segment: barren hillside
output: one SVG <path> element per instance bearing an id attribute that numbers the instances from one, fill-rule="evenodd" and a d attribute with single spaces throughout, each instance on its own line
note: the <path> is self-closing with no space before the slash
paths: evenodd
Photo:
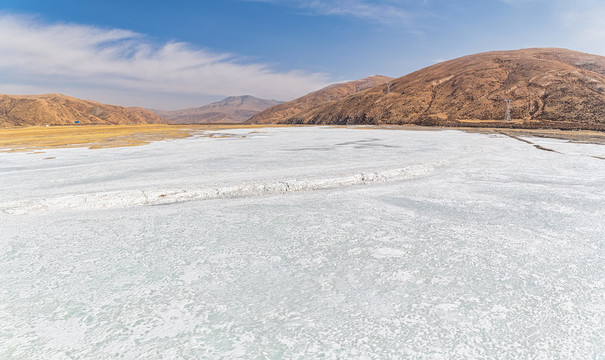
<path id="1" fill-rule="evenodd" d="M 291 123 L 336 124 L 399 124 L 414 123 L 438 125 L 467 123 L 481 125 L 483 121 L 504 120 L 506 115 L 506 99 L 511 99 L 511 123 L 529 126 L 533 124 L 550 127 L 564 126 L 571 127 L 577 126 L 586 128 L 601 127 L 605 124 L 605 57 L 577 52 L 564 49 L 540 48 L 511 51 L 488 52 L 459 58 L 431 66 L 394 80 L 388 95 L 386 85 L 380 85 L 334 102 L 320 105 L 288 117 L 280 122 Z"/>
<path id="2" fill-rule="evenodd" d="M 143 108 L 135 107 L 128 108 L 120 106 L 104 104 L 89 100 L 83 100 L 59 94 L 47 94 L 43 95 L 29 95 L 25 96 L 5 95 L 0 95 L 0 127 L 27 126 L 54 125 L 68 125 L 73 124 L 77 121 L 81 124 L 131 124 L 162 123 L 166 122 L 164 119 Z"/>
<path id="3" fill-rule="evenodd" d="M 275 123 L 288 122 L 288 120 L 302 112 L 306 111 L 320 105 L 334 102 L 356 93 L 357 91 L 361 91 L 386 83 L 393 79 L 388 77 L 379 75 L 375 75 L 367 78 L 344 83 L 334 84 L 296 99 L 292 101 L 274 106 L 258 114 L 251 119 L 248 123 Z"/>

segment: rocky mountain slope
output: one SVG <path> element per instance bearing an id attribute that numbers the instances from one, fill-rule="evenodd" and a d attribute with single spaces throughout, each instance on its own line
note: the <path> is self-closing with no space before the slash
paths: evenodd
<path id="1" fill-rule="evenodd" d="M 172 111 L 152 110 L 154 113 L 167 119 L 174 123 L 184 124 L 185 123 L 243 123 L 258 113 L 268 108 L 281 103 L 281 101 L 262 99 L 247 95 L 243 96 L 234 96 L 226 98 L 218 102 L 212 103 L 201 107 Z"/>
<path id="2" fill-rule="evenodd" d="M 104 104 L 89 100 L 83 100 L 59 94 L 46 94 L 44 95 L 28 95 L 24 96 L 8 95 L 0 95 L 0 127 L 27 126 L 54 125 L 72 125 L 77 121 L 81 124 L 132 124 L 163 123 L 167 121 L 145 109 L 137 107 L 126 107 Z"/>
<path id="3" fill-rule="evenodd" d="M 376 75 L 362 79 L 344 83 L 334 84 L 296 99 L 292 101 L 277 105 L 259 113 L 249 120 L 249 123 L 279 123 L 288 122 L 298 114 L 323 104 L 334 102 L 361 91 L 386 83 L 393 79 L 388 77 L 379 75 Z"/>
<path id="4" fill-rule="evenodd" d="M 490 52 L 467 56 L 434 65 L 394 80 L 388 94 L 387 86 L 383 84 L 333 102 L 321 104 L 296 114 L 292 114 L 274 122 L 320 124 L 404 124 L 411 123 L 437 125 L 464 125 L 489 126 L 486 121 L 499 121 L 500 125 L 515 124 L 522 126 L 599 128 L 605 126 L 605 57 L 563 49 L 547 48 Z M 512 121 L 504 122 L 506 114 L 506 99 L 510 99 Z"/>

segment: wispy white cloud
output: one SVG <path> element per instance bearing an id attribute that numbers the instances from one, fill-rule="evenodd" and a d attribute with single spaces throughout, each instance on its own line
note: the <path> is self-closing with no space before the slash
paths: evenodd
<path id="1" fill-rule="evenodd" d="M 544 0 L 499 0 L 505 3 L 513 5 L 517 5 L 521 4 L 535 2 L 542 1 Z"/>
<path id="2" fill-rule="evenodd" d="M 278 4 L 303 9 L 322 15 L 330 15 L 349 16 L 384 23 L 397 23 L 410 24 L 412 19 L 412 14 L 408 9 L 410 0 L 376 0 L 372 1 L 362 0 L 262 0 L 246 0 L 249 1 Z"/>
<path id="3" fill-rule="evenodd" d="M 0 18 L 0 72 L 11 78 L 11 89 L 20 82 L 29 88 L 38 86 L 42 89 L 53 83 L 62 88 L 96 89 L 95 94 L 101 90 L 125 92 L 129 91 L 163 94 L 153 101 L 159 108 L 164 104 L 170 108 L 170 96 L 220 96 L 248 94 L 266 98 L 291 99 L 322 87 L 328 82 L 326 75 L 295 70 L 284 72 L 275 71 L 265 64 L 239 62 L 235 55 L 217 53 L 197 48 L 182 42 L 154 43 L 141 34 L 127 30 L 102 28 L 68 23 L 48 24 L 31 17 L 2 14 Z M 3 85 L 0 81 L 0 92 L 3 92 Z"/>

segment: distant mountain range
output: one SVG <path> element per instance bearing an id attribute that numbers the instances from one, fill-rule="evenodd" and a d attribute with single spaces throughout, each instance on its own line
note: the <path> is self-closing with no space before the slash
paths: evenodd
<path id="1" fill-rule="evenodd" d="M 538 48 L 510 51 L 497 51 L 466 56 L 434 65 L 396 79 L 378 75 L 354 81 L 332 85 L 286 103 L 247 96 L 234 96 L 202 107 L 173 111 L 148 110 L 134 107 L 128 108 L 79 99 L 57 94 L 30 96 L 0 95 L 0 126 L 63 125 L 73 124 L 77 121 L 81 124 L 203 123 L 306 124 L 410 124 L 447 126 L 526 127 L 605 130 L 605 57 L 563 49 L 549 48 Z M 505 121 L 508 103 L 511 120 Z"/>
<path id="2" fill-rule="evenodd" d="M 499 126 L 577 128 L 605 130 L 605 57 L 563 49 L 547 48 L 538 48 L 512 51 L 498 51 L 467 56 L 437 64 L 393 80 L 389 89 L 384 83 L 366 90 L 332 101 L 324 101 L 301 111 L 298 99 L 269 109 L 255 116 L 250 122 L 259 123 L 322 124 L 410 124 L 466 126 Z M 510 114 L 513 121 L 506 121 L 507 106 L 505 100 L 510 100 Z M 313 92 L 306 96 L 318 96 Z M 270 116 L 279 112 L 282 116 Z"/>
<path id="3" fill-rule="evenodd" d="M 259 112 L 281 103 L 280 101 L 263 99 L 258 98 L 248 95 L 243 96 L 234 96 L 228 97 L 218 102 L 212 103 L 205 106 L 174 111 L 150 110 L 156 114 L 168 120 L 173 123 L 182 124 L 221 123 L 242 123 L 248 120 Z"/>
<path id="4" fill-rule="evenodd" d="M 291 101 L 283 104 L 276 105 L 268 109 L 257 114 L 247 122 L 252 123 L 275 123 L 290 122 L 290 119 L 301 113 L 318 106 L 340 100 L 361 91 L 386 83 L 393 79 L 388 77 L 379 75 L 375 75 L 358 80 L 342 83 L 334 84 Z"/>
<path id="5" fill-rule="evenodd" d="M 29 95 L 25 96 L 5 95 L 0 95 L 0 127 L 58 125 L 72 125 L 76 123 L 83 124 L 130 124 L 163 123 L 167 121 L 145 109 L 137 107 L 126 107 L 104 104 L 89 100 L 83 100 L 59 94 L 46 94 L 44 95 Z"/>

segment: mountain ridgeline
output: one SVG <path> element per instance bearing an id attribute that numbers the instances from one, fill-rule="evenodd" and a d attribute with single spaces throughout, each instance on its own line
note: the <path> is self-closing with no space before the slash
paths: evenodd
<path id="1" fill-rule="evenodd" d="M 171 111 L 151 110 L 154 113 L 165 118 L 173 123 L 180 124 L 224 123 L 243 123 L 261 111 L 281 103 L 281 102 L 274 100 L 261 99 L 249 95 L 235 96 L 228 97 L 220 101 L 200 107 Z"/>
<path id="2" fill-rule="evenodd" d="M 251 119 L 252 123 L 324 124 L 396 124 L 542 127 L 605 129 L 605 57 L 562 49 L 548 48 L 490 52 L 467 56 L 437 64 L 393 80 L 388 88 L 383 80 L 377 86 L 336 99 L 316 103 L 307 108 L 300 108 L 298 99 L 269 109 Z M 505 121 L 507 110 L 506 99 L 509 99 L 511 121 Z M 265 116 L 279 111 L 282 116 Z"/>
<path id="3" fill-rule="evenodd" d="M 420 125 L 586 129 L 605 130 L 605 57 L 563 49 L 549 48 L 537 48 L 508 51 L 497 51 L 471 55 L 436 64 L 396 79 L 377 75 L 354 81 L 332 85 L 286 103 L 247 96 L 234 96 L 201 107 L 172 111 L 151 110 L 135 107 L 116 106 L 55 94 L 21 96 L 15 95 L 0 95 L 0 127 L 84 124 L 135 124 L 158 123 L 194 124 L 223 123 L 278 124 L 327 124 L 342 125 L 365 124 L 416 124 Z"/>
<path id="4" fill-rule="evenodd" d="M 76 123 L 84 125 L 108 125 L 166 123 L 164 119 L 143 108 L 135 107 L 126 107 L 104 104 L 89 100 L 83 100 L 59 94 L 47 94 L 45 95 L 28 95 L 24 96 L 6 95 L 0 95 L 0 127 L 31 126 L 58 125 L 72 125 Z"/>
<path id="5" fill-rule="evenodd" d="M 277 105 L 259 113 L 247 122 L 260 124 L 271 123 L 289 123 L 294 116 L 324 104 L 328 104 L 340 100 L 364 90 L 369 89 L 392 80 L 392 78 L 379 75 L 375 75 L 363 79 L 342 83 L 334 84 L 289 102 Z"/>

